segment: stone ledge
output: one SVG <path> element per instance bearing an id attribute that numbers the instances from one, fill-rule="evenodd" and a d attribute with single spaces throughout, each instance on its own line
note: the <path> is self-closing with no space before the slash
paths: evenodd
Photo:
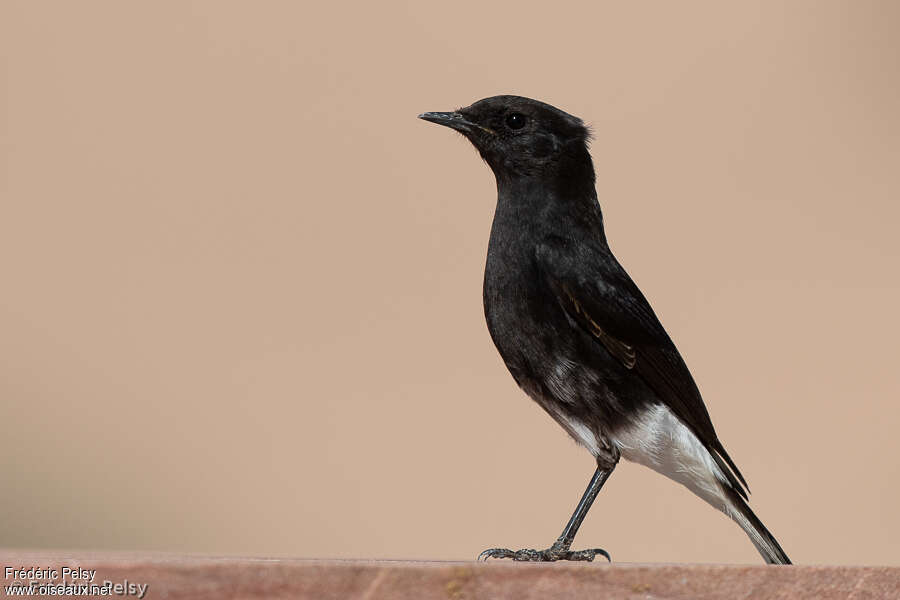
<path id="1" fill-rule="evenodd" d="M 711 599 L 715 598 L 853 600 L 900 598 L 900 567 L 873 567 L 807 566 L 771 567 L 762 565 L 588 564 L 535 564 L 452 562 L 303 560 L 296 559 L 222 558 L 163 554 L 0 550 L 2 567 L 47 568 L 78 567 L 97 570 L 95 581 L 129 582 L 149 585 L 145 597 L 174 599 L 203 598 L 230 599 L 280 598 L 324 600 L 356 598 L 362 599 L 431 600 L 592 598 L 597 599 Z"/>

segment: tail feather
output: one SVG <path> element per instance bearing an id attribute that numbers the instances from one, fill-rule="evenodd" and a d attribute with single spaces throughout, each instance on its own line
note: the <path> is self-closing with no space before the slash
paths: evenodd
<path id="1" fill-rule="evenodd" d="M 666 405 L 658 404 L 645 409 L 630 426 L 618 429 L 611 439 L 624 459 L 644 465 L 683 485 L 712 506 L 728 515 L 742 527 L 768 564 L 792 564 L 783 549 L 746 503 L 745 482 L 723 448 L 720 453 L 710 450 Z"/>
<path id="2" fill-rule="evenodd" d="M 776 539 L 755 514 L 741 496 L 734 490 L 723 485 L 729 502 L 725 511 L 747 534 L 756 548 L 768 564 L 791 565 L 791 561 Z"/>

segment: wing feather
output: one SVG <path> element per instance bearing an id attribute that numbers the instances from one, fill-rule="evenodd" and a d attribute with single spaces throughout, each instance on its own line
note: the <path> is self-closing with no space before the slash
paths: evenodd
<path id="1" fill-rule="evenodd" d="M 593 248 L 590 255 L 584 248 L 580 251 L 560 238 L 553 237 L 538 246 L 535 253 L 537 267 L 562 306 L 573 319 L 626 367 L 641 377 L 663 402 L 690 428 L 711 454 L 735 491 L 746 498 L 748 490 L 745 480 L 719 440 L 699 391 L 685 363 L 644 296 L 607 248 Z M 607 260 L 596 261 L 597 251 L 605 252 Z"/>

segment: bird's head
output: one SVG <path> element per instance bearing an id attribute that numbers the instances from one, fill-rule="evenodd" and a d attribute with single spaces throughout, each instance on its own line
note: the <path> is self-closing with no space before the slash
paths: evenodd
<path id="1" fill-rule="evenodd" d="M 421 119 L 449 127 L 463 134 L 476 148 L 500 180 L 509 177 L 550 176 L 564 172 L 576 165 L 583 167 L 586 159 L 593 182 L 593 171 L 587 149 L 589 131 L 580 119 L 545 103 L 520 96 L 502 95 L 480 100 L 469 106 L 452 112 L 429 112 L 418 115 Z"/>

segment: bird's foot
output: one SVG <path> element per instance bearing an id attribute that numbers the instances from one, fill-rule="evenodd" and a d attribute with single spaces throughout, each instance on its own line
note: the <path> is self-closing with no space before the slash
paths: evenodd
<path id="1" fill-rule="evenodd" d="M 553 562 L 561 560 L 592 562 L 597 555 L 601 555 L 611 562 L 609 552 L 599 548 L 576 551 L 554 547 L 542 550 L 524 549 L 515 551 L 503 548 L 495 548 L 486 550 L 479 555 L 478 560 L 483 561 L 493 558 L 510 558 L 515 561 L 544 562 Z"/>

